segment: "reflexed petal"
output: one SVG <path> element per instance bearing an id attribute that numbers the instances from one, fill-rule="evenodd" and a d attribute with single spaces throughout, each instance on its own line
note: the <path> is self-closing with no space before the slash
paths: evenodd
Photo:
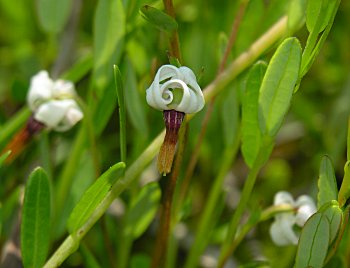
<path id="1" fill-rule="evenodd" d="M 44 102 L 52 98 L 52 91 L 54 82 L 50 79 L 47 72 L 45 71 L 40 71 L 39 73 L 32 77 L 29 90 L 27 96 L 27 101 L 30 108 L 33 111 L 37 110 L 40 105 Z"/>
<path id="2" fill-rule="evenodd" d="M 276 194 L 274 198 L 274 205 L 278 205 L 287 204 L 294 206 L 295 206 L 295 204 L 294 200 L 292 196 L 289 192 L 285 191 L 281 191 L 277 193 Z"/>
<path id="3" fill-rule="evenodd" d="M 296 245 L 298 242 L 298 238 L 294 232 L 293 229 L 293 223 L 292 223 L 287 219 L 283 219 L 281 220 L 275 220 L 275 222 L 271 225 L 270 230 L 270 234 L 273 241 L 276 245 L 282 246 L 291 245 L 291 244 Z"/>
<path id="4" fill-rule="evenodd" d="M 296 224 L 301 227 L 303 227 L 307 220 L 317 211 L 315 206 L 313 205 L 304 205 L 300 207 L 299 208 L 296 215 Z"/>
<path id="5" fill-rule="evenodd" d="M 76 95 L 75 89 L 73 83 L 69 81 L 63 80 L 62 81 L 61 79 L 54 82 L 53 91 L 53 97 L 59 99 L 70 98 L 74 98 Z"/>
<path id="6" fill-rule="evenodd" d="M 204 106 L 204 96 L 196 80 L 194 73 L 189 68 L 184 66 L 179 68 L 171 65 L 164 65 L 159 68 L 154 80 L 151 85 L 146 91 L 146 99 L 148 104 L 154 108 L 160 110 L 169 110 L 174 109 L 174 110 L 186 113 L 194 113 L 200 111 Z M 171 90 L 177 88 L 184 90 L 180 103 L 172 103 L 174 99 Z"/>
<path id="7" fill-rule="evenodd" d="M 38 110 L 34 116 L 36 120 L 45 124 L 48 128 L 53 129 L 57 131 L 65 131 L 69 129 L 73 126 L 80 120 L 82 119 L 83 115 L 81 111 L 74 100 L 52 100 L 40 106 Z"/>

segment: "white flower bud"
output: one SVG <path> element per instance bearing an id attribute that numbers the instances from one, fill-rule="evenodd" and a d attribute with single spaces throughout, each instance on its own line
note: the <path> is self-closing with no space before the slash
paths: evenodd
<path id="1" fill-rule="evenodd" d="M 66 131 L 72 127 L 83 118 L 83 114 L 81 110 L 74 99 L 73 99 L 76 95 L 73 82 L 62 80 L 52 81 L 49 77 L 47 71 L 41 71 L 31 79 L 31 83 L 27 98 L 28 104 L 31 110 L 33 111 L 35 120 L 36 120 L 46 125 L 49 129 L 53 129 L 57 131 Z"/>
<path id="2" fill-rule="evenodd" d="M 295 233 L 293 229 L 294 222 L 294 218 L 292 214 L 285 213 L 280 219 L 281 220 L 277 220 L 271 225 L 270 230 L 270 234 L 271 238 L 275 244 L 279 246 L 296 245 L 298 242 L 298 238 Z"/>
<path id="3" fill-rule="evenodd" d="M 203 94 L 198 84 L 195 76 L 192 70 L 184 66 L 178 68 L 172 65 L 163 65 L 158 71 L 150 87 L 146 91 L 146 99 L 148 104 L 154 108 L 160 110 L 174 110 L 185 113 L 195 113 L 199 111 L 203 108 L 205 103 Z M 175 100 L 173 91 L 180 88 L 182 95 L 181 100 Z"/>

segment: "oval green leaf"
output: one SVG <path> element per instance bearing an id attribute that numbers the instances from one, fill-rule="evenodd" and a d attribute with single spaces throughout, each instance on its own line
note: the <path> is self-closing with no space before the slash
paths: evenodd
<path id="1" fill-rule="evenodd" d="M 143 187 L 137 197 L 132 203 L 126 217 L 125 231 L 128 236 L 130 235 L 135 239 L 142 235 L 149 225 L 154 218 L 158 208 L 160 200 L 161 195 L 161 191 L 157 183 L 149 183 Z"/>
<path id="2" fill-rule="evenodd" d="M 342 217 L 343 213 L 339 206 L 338 201 L 334 200 L 330 202 L 321 207 L 319 210 L 324 216 L 326 216 L 330 224 L 330 239 L 329 244 L 331 244 L 335 239 L 339 231 L 340 225 L 341 227 Z"/>
<path id="3" fill-rule="evenodd" d="M 317 204 L 318 208 L 319 208 L 325 204 L 333 200 L 337 200 L 338 192 L 337 186 L 336 179 L 333 166 L 331 161 L 328 156 L 323 156 L 320 167 L 319 172 L 318 187 Z"/>
<path id="4" fill-rule="evenodd" d="M 261 132 L 259 127 L 258 114 L 258 106 L 259 91 L 267 66 L 266 62 L 257 62 L 251 69 L 248 74 L 242 99 L 242 144 L 241 149 L 245 162 L 251 168 L 258 154 L 261 143 Z"/>
<path id="5" fill-rule="evenodd" d="M 323 263 L 327 253 L 329 243 L 330 233 L 330 225 L 328 220 L 326 216 L 321 213 L 316 213 L 312 216 L 311 216 L 304 226 L 302 230 L 299 242 L 298 247 L 296 258 L 295 268 L 316 267 L 323 267 Z"/>
<path id="6" fill-rule="evenodd" d="M 89 187 L 83 195 L 80 200 L 74 208 L 69 217 L 67 225 L 69 232 L 72 234 L 84 225 L 84 224 L 89 218 L 92 214 L 96 208 L 105 197 L 112 187 L 112 185 L 124 174 L 125 164 L 121 162 L 114 165 L 101 175 L 93 185 Z"/>
<path id="7" fill-rule="evenodd" d="M 72 5 L 72 0 L 37 0 L 37 8 L 39 20 L 41 26 L 47 33 L 54 34 L 61 32 L 67 21 L 70 14 L 71 9 Z"/>
<path id="8" fill-rule="evenodd" d="M 289 107 L 294 89 L 296 83 L 299 75 L 301 56 L 301 47 L 297 38 L 289 38 L 284 40 L 275 53 L 270 62 L 265 75 L 260 89 L 259 102 L 259 123 L 262 133 L 274 137 L 282 124 L 284 117 Z"/>
<path id="9" fill-rule="evenodd" d="M 45 261 L 48 252 L 49 246 L 50 222 L 50 206 L 51 202 L 50 197 L 50 187 L 47 175 L 43 169 L 39 167 L 32 172 L 29 178 L 26 186 L 23 205 L 21 229 L 21 250 L 24 267 L 42 267 Z"/>
<path id="10" fill-rule="evenodd" d="M 162 30 L 166 32 L 171 32 L 177 29 L 178 25 L 174 18 L 173 18 L 167 14 L 159 10 L 158 9 L 148 5 L 144 5 L 140 10 L 141 14 L 145 20 L 146 20 L 152 24 L 160 30 Z"/>
<path id="11" fill-rule="evenodd" d="M 288 23 L 287 21 L 288 28 L 290 32 L 294 32 L 301 28 L 305 22 L 305 11 L 307 4 L 307 0 L 291 0 L 290 3 L 288 11 Z"/>
<path id="12" fill-rule="evenodd" d="M 318 33 L 322 32 L 326 27 L 330 21 L 332 14 L 332 12 L 334 8 L 337 3 L 337 0 L 308 0 L 307 8 L 306 13 L 306 24 L 309 32 L 315 31 Z"/>

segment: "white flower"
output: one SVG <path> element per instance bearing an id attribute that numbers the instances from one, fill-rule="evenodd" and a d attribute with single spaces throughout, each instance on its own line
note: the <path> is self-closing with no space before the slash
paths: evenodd
<path id="1" fill-rule="evenodd" d="M 53 129 L 57 131 L 66 131 L 72 127 L 83 118 L 83 114 L 81 110 L 74 99 L 76 95 L 73 82 L 62 80 L 52 81 L 46 71 L 40 71 L 39 73 L 32 77 L 27 99 L 28 104 L 33 113 L 36 120 L 46 125 L 49 129 Z"/>
<path id="2" fill-rule="evenodd" d="M 152 84 L 146 91 L 146 99 L 148 104 L 154 108 L 160 110 L 174 110 L 186 113 L 195 113 L 199 111 L 203 108 L 205 103 L 203 94 L 198 84 L 195 76 L 192 70 L 184 66 L 178 68 L 172 65 L 164 65 L 159 68 Z M 174 90 L 181 89 L 181 99 L 177 101 Z"/>
<path id="3" fill-rule="evenodd" d="M 296 226 L 303 227 L 308 218 L 312 216 L 317 210 L 313 199 L 305 195 L 301 196 L 295 201 L 290 193 L 283 191 L 276 193 L 274 200 L 274 206 L 285 205 L 285 204 L 290 205 L 295 208 L 295 212 L 286 212 L 280 213 L 275 216 L 275 220 L 270 228 L 270 234 L 273 241 L 276 245 L 283 246 L 289 245 L 291 244 L 296 245 L 298 242 L 298 235 L 295 230 Z"/>

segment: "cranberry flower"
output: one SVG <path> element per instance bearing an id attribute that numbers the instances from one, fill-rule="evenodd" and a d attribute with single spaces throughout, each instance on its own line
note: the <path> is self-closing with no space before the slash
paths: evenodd
<path id="1" fill-rule="evenodd" d="M 73 82 L 63 80 L 58 80 L 54 81 L 50 79 L 49 74 L 45 71 L 40 71 L 39 73 L 32 77 L 27 99 L 29 107 L 32 110 L 34 119 L 43 124 L 48 128 L 58 131 L 66 131 L 73 127 L 75 124 L 83 118 L 83 114 L 81 110 L 74 99 L 76 95 Z"/>
<path id="2" fill-rule="evenodd" d="M 285 204 L 290 205 L 296 210 L 292 212 L 286 212 L 280 213 L 275 216 L 275 220 L 270 228 L 270 234 L 272 239 L 275 244 L 280 246 L 293 245 L 297 245 L 299 237 L 299 232 L 297 232 L 298 227 L 303 227 L 306 222 L 317 210 L 314 202 L 312 198 L 306 195 L 302 195 L 295 201 L 290 193 L 283 191 L 276 193 L 274 200 L 274 205 L 276 206 Z"/>
<path id="3" fill-rule="evenodd" d="M 164 65 L 159 68 L 151 85 L 146 91 L 146 99 L 148 104 L 152 107 L 163 112 L 163 116 L 166 128 L 166 135 L 158 157 L 158 168 L 160 173 L 165 174 L 170 172 L 176 147 L 178 132 L 185 115 L 198 112 L 204 107 L 205 100 L 200 87 L 197 82 L 196 77 L 192 70 L 184 66 L 178 68 L 178 67 L 171 65 Z"/>

